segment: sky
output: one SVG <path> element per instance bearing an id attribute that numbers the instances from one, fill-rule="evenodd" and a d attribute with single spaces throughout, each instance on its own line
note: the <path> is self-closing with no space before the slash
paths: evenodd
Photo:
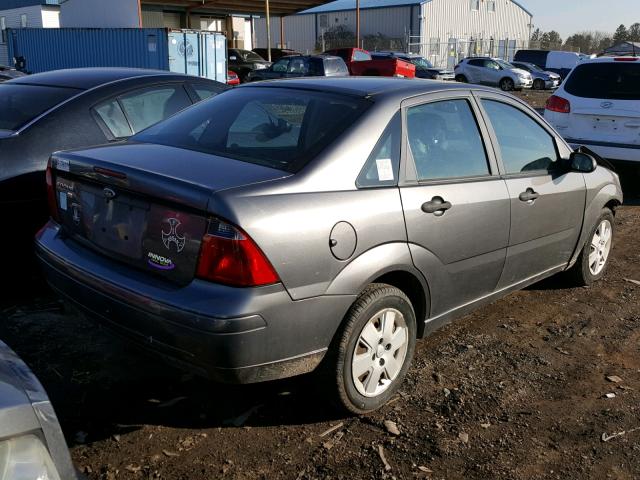
<path id="1" fill-rule="evenodd" d="M 534 29 L 539 28 L 544 31 L 557 30 L 563 39 L 577 32 L 587 30 L 598 30 L 613 33 L 620 24 L 629 25 L 640 21 L 640 0 L 519 0 L 522 5 L 533 14 Z"/>

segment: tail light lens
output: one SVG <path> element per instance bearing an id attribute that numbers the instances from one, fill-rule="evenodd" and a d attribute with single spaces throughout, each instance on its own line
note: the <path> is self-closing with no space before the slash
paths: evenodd
<path id="1" fill-rule="evenodd" d="M 564 98 L 554 95 L 553 95 L 546 101 L 546 109 L 554 112 L 563 113 L 570 113 L 571 109 L 570 102 Z"/>
<path id="2" fill-rule="evenodd" d="M 238 228 L 217 219 L 211 219 L 207 233 L 203 238 L 196 274 L 199 278 L 229 285 L 243 287 L 267 285 L 279 282 L 280 280 L 272 265 L 252 239 Z"/>
<path id="3" fill-rule="evenodd" d="M 47 197 L 50 215 L 55 221 L 60 222 L 59 218 L 57 204 L 56 191 L 54 183 L 52 170 L 51 165 L 51 160 L 50 158 L 47 165 L 46 174 Z"/>

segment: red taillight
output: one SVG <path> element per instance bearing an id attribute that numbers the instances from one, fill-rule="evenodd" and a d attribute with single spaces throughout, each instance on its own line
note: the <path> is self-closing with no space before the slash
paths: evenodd
<path id="1" fill-rule="evenodd" d="M 276 283 L 280 280 L 272 265 L 251 238 L 233 226 L 216 219 L 211 219 L 207 234 L 203 237 L 196 275 L 200 278 L 229 285 L 242 287 L 266 285 Z"/>
<path id="2" fill-rule="evenodd" d="M 563 113 L 570 113 L 571 109 L 570 102 L 564 98 L 554 95 L 553 95 L 546 101 L 546 109 L 554 112 Z"/>
<path id="3" fill-rule="evenodd" d="M 54 220 L 59 222 L 59 217 L 58 212 L 55 186 L 53 181 L 53 177 L 51 165 L 51 160 L 50 158 L 47 165 L 46 174 L 47 198 L 48 202 L 50 215 Z"/>
<path id="4" fill-rule="evenodd" d="M 639 58 L 637 57 L 616 57 L 614 60 L 614 61 L 619 62 L 634 62 L 639 60 Z"/>

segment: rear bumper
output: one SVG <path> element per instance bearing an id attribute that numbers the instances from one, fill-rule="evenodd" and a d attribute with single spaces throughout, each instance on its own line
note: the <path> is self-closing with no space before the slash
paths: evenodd
<path id="1" fill-rule="evenodd" d="M 572 148 L 576 148 L 581 145 L 588 147 L 602 157 L 611 160 L 615 160 L 627 162 L 638 162 L 640 165 L 640 144 L 619 144 L 615 143 L 573 139 L 565 138 Z"/>
<path id="2" fill-rule="evenodd" d="M 36 251 L 50 286 L 90 319 L 97 320 L 118 333 L 163 356 L 176 365 L 188 368 L 216 380 L 237 383 L 249 383 L 293 376 L 311 371 L 319 364 L 341 320 L 354 299 L 350 296 L 326 296 L 293 301 L 281 284 L 255 288 L 236 288 L 195 280 L 185 287 L 177 287 L 99 255 L 66 238 L 55 222 L 49 222 L 36 236 Z"/>

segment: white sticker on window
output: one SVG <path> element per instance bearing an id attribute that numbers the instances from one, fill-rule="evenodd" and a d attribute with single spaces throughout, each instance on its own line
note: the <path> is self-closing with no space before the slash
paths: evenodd
<path id="1" fill-rule="evenodd" d="M 56 159 L 56 168 L 61 171 L 68 172 L 70 171 L 70 165 L 68 160 L 60 158 Z"/>
<path id="2" fill-rule="evenodd" d="M 65 192 L 59 192 L 59 205 L 61 210 L 66 211 L 67 209 L 67 193 Z"/>
<path id="3" fill-rule="evenodd" d="M 377 159 L 376 162 L 378 177 L 378 181 L 387 181 L 394 180 L 393 168 L 391 159 Z"/>

